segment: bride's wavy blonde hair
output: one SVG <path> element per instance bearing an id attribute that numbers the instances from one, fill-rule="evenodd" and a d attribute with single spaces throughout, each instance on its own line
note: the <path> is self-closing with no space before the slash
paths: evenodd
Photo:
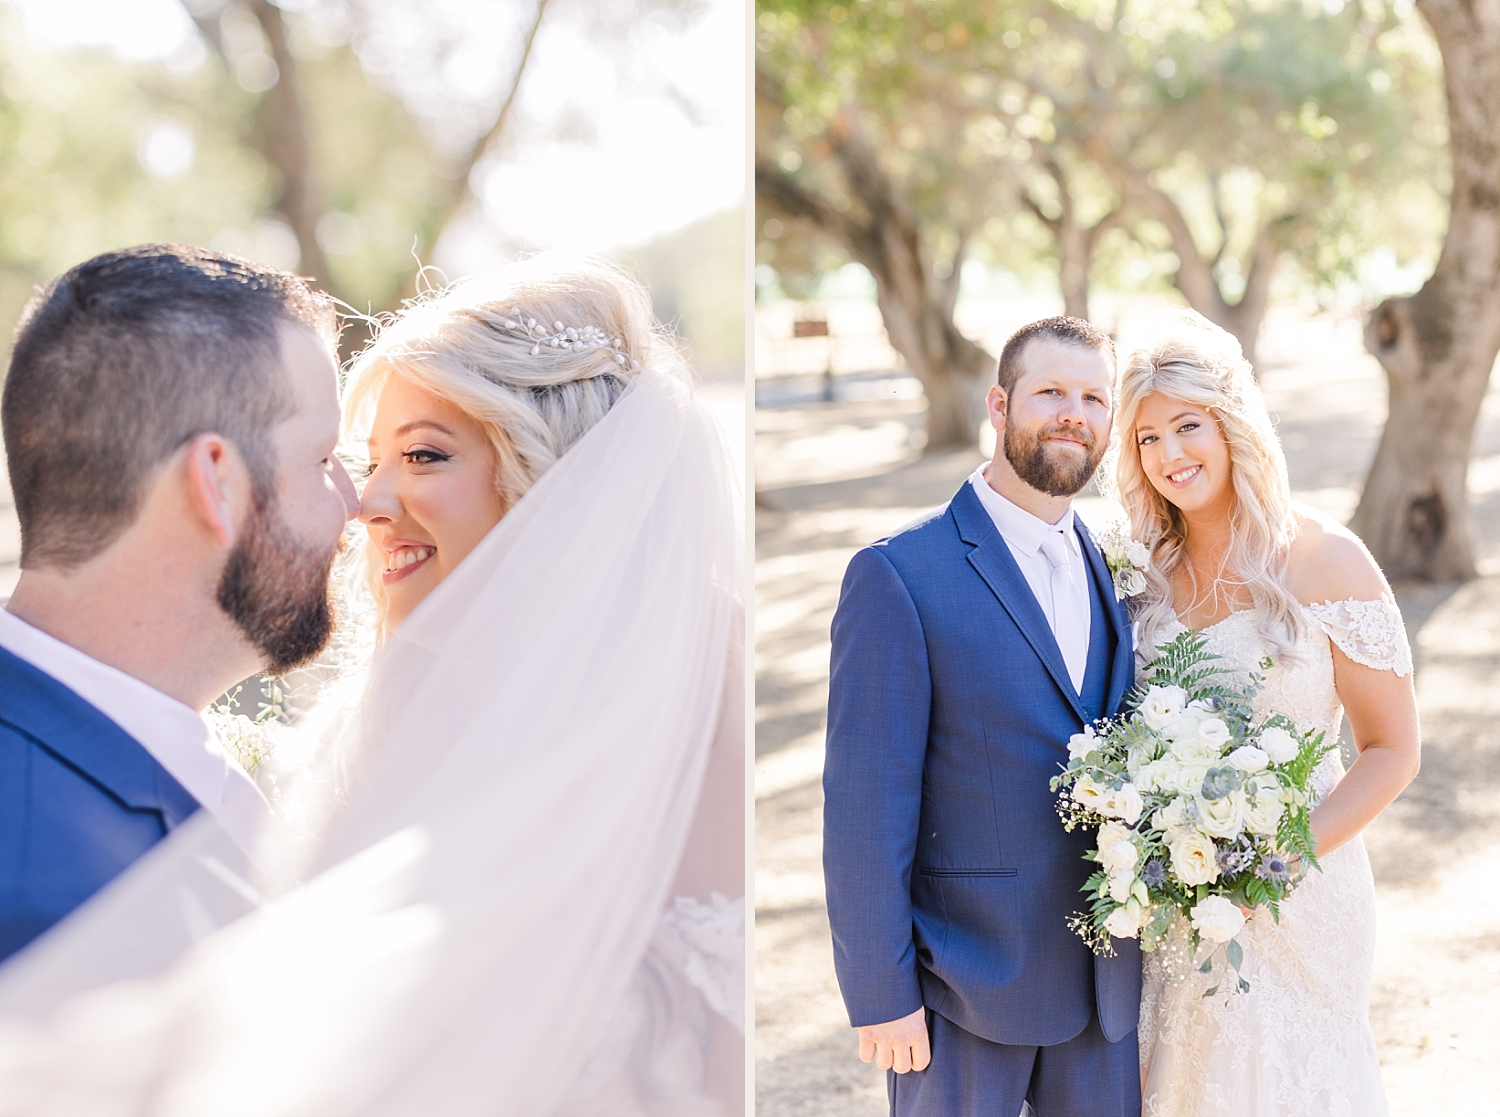
<path id="1" fill-rule="evenodd" d="M 1144 399 L 1157 392 L 1203 409 L 1213 417 L 1228 448 L 1234 501 L 1231 516 L 1231 541 L 1219 578 L 1247 590 L 1257 614 L 1257 629 L 1278 656 L 1291 658 L 1304 624 L 1298 600 L 1285 588 L 1286 563 L 1297 532 L 1284 454 L 1251 368 L 1234 337 L 1196 314 L 1187 314 L 1169 338 L 1132 354 L 1120 377 L 1116 423 L 1118 438 L 1113 474 L 1115 496 L 1128 514 L 1132 536 L 1148 545 L 1152 553 L 1146 591 L 1134 599 L 1139 647 L 1155 647 L 1156 630 L 1174 617 L 1169 576 L 1184 565 L 1187 525 L 1179 510 L 1152 485 L 1144 473 L 1134 432 L 1138 410 Z"/>
<path id="2" fill-rule="evenodd" d="M 688 380 L 691 376 L 670 333 L 656 320 L 646 288 L 620 268 L 596 259 L 575 260 L 542 253 L 489 275 L 464 280 L 423 295 L 381 323 L 377 336 L 351 364 L 343 403 L 346 437 L 367 429 L 385 384 L 398 377 L 460 408 L 484 430 L 494 454 L 496 488 L 506 509 L 513 507 L 539 478 L 610 410 L 641 367 L 650 366 Z M 521 318 L 583 330 L 593 327 L 617 344 L 606 348 L 552 347 L 505 325 L 518 309 Z M 384 613 L 384 590 L 371 554 L 355 561 L 379 610 Z"/>

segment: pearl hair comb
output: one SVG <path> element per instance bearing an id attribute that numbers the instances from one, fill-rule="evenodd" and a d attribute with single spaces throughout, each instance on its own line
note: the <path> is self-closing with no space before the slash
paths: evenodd
<path id="1" fill-rule="evenodd" d="M 564 325 L 559 321 L 553 323 L 550 331 L 545 324 L 523 316 L 519 308 L 512 307 L 510 313 L 512 317 L 500 320 L 499 326 L 534 342 L 530 352 L 532 356 L 540 355 L 544 347 L 559 350 L 607 350 L 618 365 L 634 371 L 640 368 L 639 362 L 626 356 L 621 339 L 610 336 L 596 326 L 573 327 Z"/>

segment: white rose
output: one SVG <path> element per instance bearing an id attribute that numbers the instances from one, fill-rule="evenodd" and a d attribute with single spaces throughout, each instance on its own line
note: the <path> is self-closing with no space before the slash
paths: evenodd
<path id="1" fill-rule="evenodd" d="M 1203 937 L 1218 943 L 1228 942 L 1244 927 L 1245 919 L 1238 906 L 1223 896 L 1209 896 L 1193 907 L 1190 912 L 1192 926 Z"/>
<path id="2" fill-rule="evenodd" d="M 1088 776 L 1082 776 L 1072 785 L 1071 796 L 1078 805 L 1088 810 L 1098 812 L 1103 798 L 1109 790 L 1106 786 L 1098 783 Z"/>
<path id="3" fill-rule="evenodd" d="M 1099 739 L 1091 726 L 1086 726 L 1082 732 L 1074 734 L 1069 738 L 1068 747 L 1069 760 L 1079 760 L 1098 747 Z"/>
<path id="4" fill-rule="evenodd" d="M 1228 764 L 1245 772 L 1254 773 L 1263 771 L 1267 766 L 1269 759 L 1266 753 L 1260 748 L 1252 744 L 1247 744 L 1234 750 L 1225 758 Z"/>
<path id="5" fill-rule="evenodd" d="M 1274 726 L 1262 729 L 1257 741 L 1258 745 L 1266 754 L 1271 763 L 1284 764 L 1294 759 L 1300 751 L 1300 746 L 1294 737 L 1284 729 Z"/>
<path id="6" fill-rule="evenodd" d="M 1172 871 L 1183 884 L 1190 886 L 1212 883 L 1218 879 L 1219 871 L 1214 843 L 1207 837 L 1196 831 L 1187 831 L 1174 838 L 1168 846 L 1171 857 Z"/>
<path id="7" fill-rule="evenodd" d="M 1108 876 L 1108 891 L 1111 898 L 1120 903 L 1124 903 L 1131 898 L 1133 885 L 1135 881 L 1133 869 L 1111 871 Z"/>
<path id="8" fill-rule="evenodd" d="M 1253 833 L 1274 836 L 1277 831 L 1283 808 L 1278 793 L 1258 794 L 1247 807 L 1244 818 L 1246 829 Z"/>
<path id="9" fill-rule="evenodd" d="M 1210 768 L 1210 763 L 1205 760 L 1195 759 L 1181 764 L 1176 773 L 1174 788 L 1180 795 L 1195 797 L 1200 796 L 1204 780 Z"/>
<path id="10" fill-rule="evenodd" d="M 1139 932 L 1141 911 L 1136 903 L 1130 902 L 1112 912 L 1106 918 L 1103 925 L 1105 930 L 1113 937 L 1132 938 Z"/>
<path id="11" fill-rule="evenodd" d="M 1101 813 L 1109 817 L 1122 818 L 1127 825 L 1133 825 L 1140 817 L 1144 804 L 1139 792 L 1131 783 L 1124 783 L 1121 788 L 1106 790 L 1096 809 Z"/>
<path id="12" fill-rule="evenodd" d="M 1179 721 L 1186 702 L 1186 692 L 1181 688 L 1174 686 L 1151 686 L 1142 698 L 1139 711 L 1149 727 L 1155 730 L 1161 730 Z"/>
<path id="13" fill-rule="evenodd" d="M 1169 750 L 1171 754 L 1184 763 L 1202 763 L 1206 765 L 1219 759 L 1220 746 L 1193 733 L 1181 735 L 1173 740 Z"/>
<path id="14" fill-rule="evenodd" d="M 1150 550 L 1141 542 L 1132 539 L 1125 542 L 1125 556 L 1132 565 L 1142 568 L 1148 567 L 1150 562 Z"/>
<path id="15" fill-rule="evenodd" d="M 1198 726 L 1197 737 L 1203 742 L 1214 747 L 1214 756 L 1218 755 L 1231 736 L 1228 726 L 1219 717 L 1208 717 L 1201 721 Z"/>
<path id="16" fill-rule="evenodd" d="M 1238 836 L 1244 826 L 1246 809 L 1245 798 L 1242 791 L 1235 791 L 1216 799 L 1205 799 L 1200 795 L 1195 800 L 1198 828 L 1207 835 L 1214 838 L 1231 839 Z"/>
<path id="17" fill-rule="evenodd" d="M 1099 863 L 1112 875 L 1123 870 L 1129 878 L 1133 873 L 1139 859 L 1139 851 L 1133 842 L 1126 838 L 1111 841 L 1107 843 L 1101 841 L 1097 856 Z"/>
<path id="18" fill-rule="evenodd" d="M 1263 772 L 1248 778 L 1245 782 L 1245 791 L 1248 796 L 1257 798 L 1264 797 L 1281 798 L 1282 790 L 1280 781 L 1273 773 Z"/>
<path id="19" fill-rule="evenodd" d="M 1144 764 L 1135 775 L 1135 784 L 1149 793 L 1172 787 L 1172 779 L 1181 766 L 1169 756 Z"/>
<path id="20" fill-rule="evenodd" d="M 1122 572 L 1119 576 L 1119 588 L 1125 597 L 1132 597 L 1144 592 L 1147 588 L 1147 581 L 1145 575 L 1139 570 L 1131 569 Z"/>

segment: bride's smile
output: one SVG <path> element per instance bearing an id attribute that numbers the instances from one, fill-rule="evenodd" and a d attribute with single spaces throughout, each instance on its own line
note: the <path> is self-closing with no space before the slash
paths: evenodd
<path id="1" fill-rule="evenodd" d="M 365 525 L 373 552 L 371 557 L 386 598 L 386 623 L 394 627 L 471 551 L 504 514 L 505 506 L 496 484 L 497 464 L 491 442 L 479 424 L 459 407 L 400 376 L 390 376 L 382 387 L 368 441 L 370 466 L 361 499 L 360 521 Z"/>
<path id="2" fill-rule="evenodd" d="M 1141 400 L 1134 429 L 1142 470 L 1159 493 L 1186 514 L 1198 512 L 1227 511 L 1226 502 L 1232 499 L 1229 449 L 1214 417 L 1205 409 L 1157 392 Z"/>

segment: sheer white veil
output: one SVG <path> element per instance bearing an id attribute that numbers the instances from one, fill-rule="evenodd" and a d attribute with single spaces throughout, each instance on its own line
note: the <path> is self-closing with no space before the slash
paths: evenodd
<path id="1" fill-rule="evenodd" d="M 262 904 L 274 878 L 239 864 L 211 818 L 194 819 L 47 936 L 0 968 L 0 1114 L 329 1117 L 345 1114 L 546 1114 L 554 1110 L 602 1036 L 666 908 L 686 848 L 727 896 L 743 895 L 743 823 L 705 823 L 703 792 L 711 752 L 740 756 L 741 496 L 738 475 L 713 418 L 675 376 L 643 368 L 611 410 L 549 470 L 386 642 L 346 736 L 360 742 L 348 791 L 327 825 L 293 851 L 306 882 Z"/>

